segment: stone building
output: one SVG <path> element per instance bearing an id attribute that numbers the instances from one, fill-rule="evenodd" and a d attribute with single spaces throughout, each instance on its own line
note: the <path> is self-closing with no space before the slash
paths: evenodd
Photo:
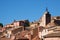
<path id="1" fill-rule="evenodd" d="M 42 27 L 42 29 L 40 29 L 40 31 L 39 31 L 39 38 L 41 38 L 41 40 L 43 39 L 43 40 L 52 40 L 53 39 L 53 40 L 56 40 L 59 39 L 60 40 L 60 26 L 48 27 L 48 28 L 44 28 Z M 41 28 L 41 27 L 40 27 Z M 42 31 L 41 31 L 42 30 Z"/>
<path id="2" fill-rule="evenodd" d="M 8 24 L 4 27 L 13 27 L 22 26 L 26 27 L 30 25 L 28 20 L 22 20 L 18 21 L 14 20 L 15 21 L 10 24 Z"/>
<path id="3" fill-rule="evenodd" d="M 15 19 L 14 22 L 12 22 L 11 24 L 8 24 L 4 28 L 0 29 L 0 32 L 2 35 L 0 36 L 0 40 L 4 40 L 5 39 L 5 40 L 60 40 L 60 16 L 51 16 L 51 14 L 49 13 L 48 9 L 46 9 L 46 11 L 44 12 L 44 14 L 39 21 L 35 21 L 30 23 L 28 20 L 21 20 L 21 21 L 16 21 Z M 2 31 L 1 31 L 2 30 Z M 1 32 L 2 32 L 2 33 Z"/>
<path id="4" fill-rule="evenodd" d="M 45 11 L 43 16 L 42 16 L 40 20 L 41 20 L 40 25 L 41 26 L 45 27 L 47 24 L 51 22 L 51 15 L 48 10 L 47 8 L 46 11 Z"/>

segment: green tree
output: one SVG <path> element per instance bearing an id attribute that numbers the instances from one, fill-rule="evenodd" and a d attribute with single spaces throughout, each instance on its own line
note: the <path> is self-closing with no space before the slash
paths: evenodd
<path id="1" fill-rule="evenodd" d="M 3 27 L 3 25 L 4 24 L 0 23 L 0 26 Z"/>

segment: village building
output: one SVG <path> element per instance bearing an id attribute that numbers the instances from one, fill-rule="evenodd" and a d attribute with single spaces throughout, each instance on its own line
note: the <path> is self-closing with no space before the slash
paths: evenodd
<path id="1" fill-rule="evenodd" d="M 39 18 L 39 21 L 30 22 L 27 20 L 22 20 L 18 21 L 14 20 L 14 22 L 13 22 L 9 24 L 8 24 L 2 28 L 0 28 L 0 40 L 60 40 L 60 16 L 51 16 L 51 15 L 47 8 L 46 9 L 46 10 L 41 18 L 40 20 Z"/>

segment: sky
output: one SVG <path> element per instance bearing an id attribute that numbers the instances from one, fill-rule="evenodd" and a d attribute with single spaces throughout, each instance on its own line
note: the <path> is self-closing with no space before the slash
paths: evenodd
<path id="1" fill-rule="evenodd" d="M 39 20 L 41 16 L 42 16 L 46 9 L 47 7 L 48 9 L 48 10 L 52 16 L 60 16 L 60 0 L 0 0 L 0 23 L 3 23 L 4 25 L 12 23 L 14 20 L 26 20 L 27 19 L 31 22 L 35 20 Z"/>

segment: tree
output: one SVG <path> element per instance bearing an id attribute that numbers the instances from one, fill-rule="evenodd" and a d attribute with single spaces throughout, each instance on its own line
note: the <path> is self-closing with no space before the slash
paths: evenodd
<path id="1" fill-rule="evenodd" d="M 4 24 L 0 23 L 0 27 L 3 27 L 3 25 Z"/>

